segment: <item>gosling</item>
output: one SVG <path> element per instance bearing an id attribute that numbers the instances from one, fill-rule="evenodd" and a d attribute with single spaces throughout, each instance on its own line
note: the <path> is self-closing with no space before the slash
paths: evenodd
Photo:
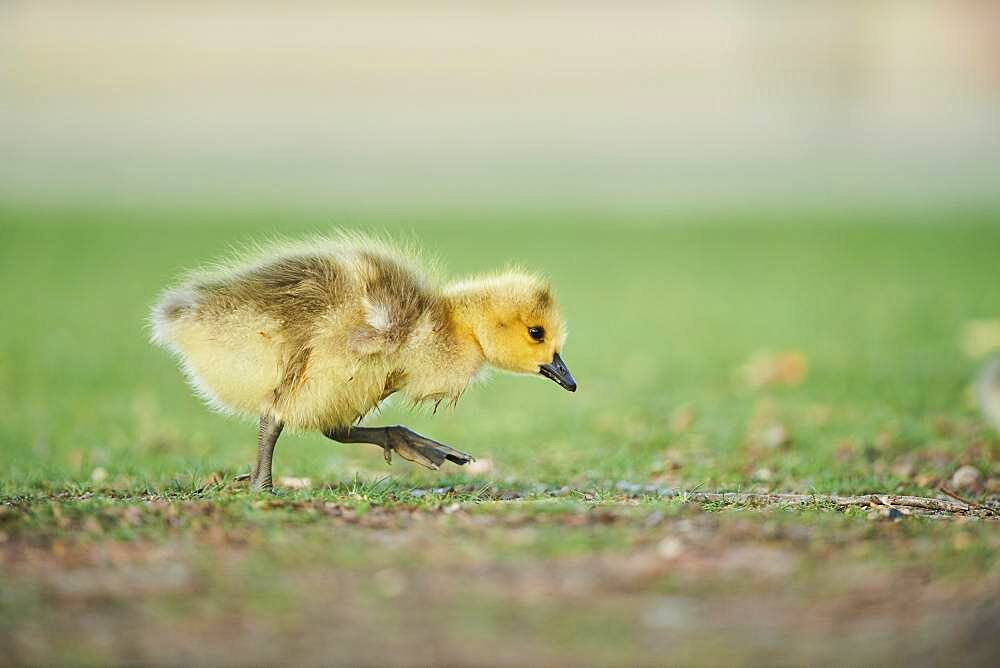
<path id="1" fill-rule="evenodd" d="M 434 269 L 416 253 L 376 238 L 344 234 L 295 245 L 275 246 L 189 276 L 162 294 L 151 312 L 152 341 L 176 354 L 191 386 L 210 407 L 226 413 L 259 419 L 256 463 L 249 478 L 253 490 L 271 490 L 273 450 L 283 429 L 316 430 L 339 443 L 366 443 L 381 446 L 387 464 L 393 451 L 405 459 L 435 470 L 446 460 L 463 466 L 474 457 L 401 426 L 367 427 L 357 426 L 379 403 L 398 392 L 415 403 L 457 403 L 471 381 L 488 367 L 549 378 L 571 392 L 578 387 L 560 355 L 567 333 L 548 282 L 535 275 L 515 270 L 443 284 Z"/>

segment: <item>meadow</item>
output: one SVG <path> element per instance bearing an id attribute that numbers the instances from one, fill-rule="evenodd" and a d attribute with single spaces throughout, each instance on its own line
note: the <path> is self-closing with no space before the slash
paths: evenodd
<path id="1" fill-rule="evenodd" d="M 828 211 L 658 215 L 560 211 L 493 213 L 240 211 L 194 207 L 170 209 L 48 208 L 0 206 L 0 516 L 0 648 L 12 662 L 331 661 L 345 663 L 708 663 L 861 660 L 944 660 L 960 650 L 970 664 L 995 659 L 999 648 L 989 632 L 1000 621 L 997 523 L 987 518 L 885 518 L 873 509 L 694 503 L 684 490 L 939 496 L 938 488 L 963 464 L 983 472 L 983 487 L 970 495 L 983 504 L 999 492 L 1000 437 L 978 415 L 969 388 L 980 361 L 963 350 L 962 335 L 969 322 L 1000 317 L 1000 210 Z M 253 463 L 256 427 L 211 413 L 192 395 L 169 355 L 149 344 L 145 318 L 155 295 L 180 273 L 254 239 L 320 233 L 335 226 L 387 233 L 416 242 L 439 257 L 451 276 L 516 262 L 550 276 L 571 330 L 563 356 L 581 387 L 574 395 L 540 380 L 500 375 L 470 390 L 456 408 L 432 413 L 389 403 L 366 424 L 402 424 L 477 456 L 477 467 L 428 472 L 398 458 L 387 468 L 377 447 L 336 444 L 310 432 L 283 436 L 275 455 L 276 494 L 256 496 L 231 480 Z"/>

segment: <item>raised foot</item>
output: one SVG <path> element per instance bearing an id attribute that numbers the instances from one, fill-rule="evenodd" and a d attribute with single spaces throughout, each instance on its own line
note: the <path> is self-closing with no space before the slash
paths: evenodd
<path id="1" fill-rule="evenodd" d="M 441 443 L 425 437 L 404 427 L 386 427 L 387 435 L 384 450 L 384 456 L 387 463 L 391 463 L 391 454 L 394 450 L 403 458 L 436 471 L 445 460 L 458 464 L 463 465 L 476 460 L 472 456 Z"/>

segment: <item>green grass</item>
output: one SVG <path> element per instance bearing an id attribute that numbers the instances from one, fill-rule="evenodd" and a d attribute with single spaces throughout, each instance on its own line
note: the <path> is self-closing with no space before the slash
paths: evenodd
<path id="1" fill-rule="evenodd" d="M 768 488 L 820 492 L 921 491 L 920 486 L 891 472 L 894 460 L 916 452 L 916 473 L 937 481 L 961 460 L 991 467 L 998 442 L 977 419 L 966 392 L 975 363 L 963 356 L 957 341 L 964 322 L 1000 314 L 996 259 L 1000 244 L 1000 216 L 993 214 L 946 215 L 914 223 L 884 215 L 771 219 L 734 216 L 709 220 L 606 219 L 552 214 L 480 221 L 473 215 L 409 220 L 402 215 L 272 216 L 260 213 L 49 211 L 0 209 L 0 279 L 6 324 L 0 332 L 0 488 L 5 494 L 89 484 L 95 467 L 104 469 L 108 486 L 131 489 L 189 486 L 215 470 L 246 470 L 253 455 L 254 427 L 209 413 L 192 397 L 170 357 L 148 344 L 144 321 L 150 301 L 180 270 L 210 260 L 234 245 L 275 233 L 292 236 L 321 231 L 335 224 L 414 236 L 458 275 L 516 261 L 547 272 L 556 286 L 572 332 L 564 355 L 582 387 L 575 396 L 533 379 L 501 376 L 469 392 L 457 409 L 431 416 L 390 407 L 368 422 L 401 422 L 495 463 L 497 478 L 557 485 L 652 480 L 668 456 L 681 466 L 668 477 L 712 489 L 747 489 L 759 469 L 769 470 Z M 283 436 L 276 457 L 276 473 L 333 482 L 388 473 L 418 485 L 438 479 L 401 462 L 387 470 L 374 447 L 334 445 L 315 433 Z M 754 352 L 802 350 L 809 372 L 800 386 L 748 388 L 737 372 Z M 754 417 L 783 424 L 791 441 L 773 450 L 752 447 Z M 685 404 L 695 422 L 682 434 L 670 430 L 670 414 Z"/>
<path id="2" fill-rule="evenodd" d="M 884 492 L 932 495 L 960 464 L 975 464 L 988 479 L 980 500 L 996 494 L 1000 439 L 978 416 L 968 390 L 979 361 L 965 357 L 958 339 L 968 320 L 1000 317 L 1000 212 L 767 215 L 760 213 L 694 218 L 581 214 L 318 214 L 199 210 L 53 210 L 5 207 L 0 214 L 0 553 L 0 650 L 14 662 L 271 662 L 391 664 L 739 664 L 945 661 L 953 653 L 988 664 L 991 650 L 981 631 L 996 626 L 1000 538 L 994 521 L 874 520 L 866 508 L 701 506 L 623 487 L 619 483 L 704 491 Z M 479 474 L 452 465 L 434 474 L 398 459 L 387 468 L 377 447 L 336 444 L 312 433 L 283 435 L 275 455 L 275 476 L 309 477 L 312 488 L 256 496 L 227 480 L 248 469 L 255 451 L 255 426 L 210 413 L 192 396 L 170 356 L 148 344 L 144 320 L 156 293 L 179 273 L 255 238 L 319 233 L 336 225 L 412 237 L 440 257 L 453 276 L 518 262 L 550 275 L 572 330 L 564 356 L 581 388 L 575 395 L 539 380 L 500 375 L 468 392 L 456 409 L 431 414 L 388 405 L 370 424 L 400 422 L 492 463 Z M 808 370 L 801 382 L 752 387 L 741 371 L 755 353 L 800 351 Z"/>

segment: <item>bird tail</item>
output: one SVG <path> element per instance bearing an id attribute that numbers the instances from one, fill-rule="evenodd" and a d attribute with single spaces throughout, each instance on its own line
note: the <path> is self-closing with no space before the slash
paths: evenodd
<path id="1" fill-rule="evenodd" d="M 151 340 L 154 344 L 170 347 L 173 342 L 172 332 L 173 326 L 187 314 L 193 311 L 197 303 L 196 295 L 194 291 L 188 288 L 176 288 L 168 290 L 162 294 L 151 310 L 149 321 L 151 332 Z"/>

